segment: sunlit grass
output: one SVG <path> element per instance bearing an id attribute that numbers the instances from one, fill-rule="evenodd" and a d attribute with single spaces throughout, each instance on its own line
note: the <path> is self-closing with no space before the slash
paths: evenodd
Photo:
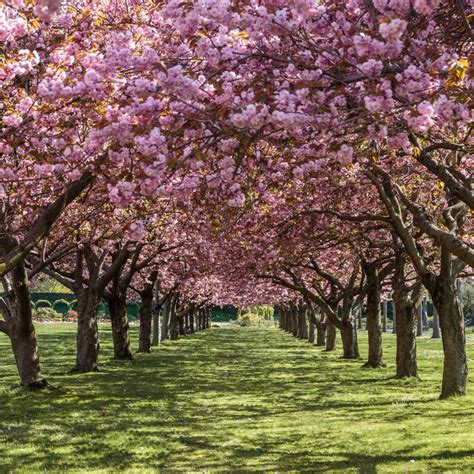
<path id="1" fill-rule="evenodd" d="M 395 339 L 391 334 L 384 336 L 387 368 L 380 370 L 361 369 L 361 361 L 342 361 L 338 353 L 325 353 L 276 329 L 218 328 L 174 342 L 168 342 L 151 354 L 138 355 L 133 362 L 113 362 L 109 328 L 102 326 L 101 351 L 102 372 L 83 375 L 67 373 L 74 363 L 75 326 L 61 325 L 39 325 L 38 330 L 44 371 L 56 391 L 26 395 L 11 387 L 17 383 L 17 375 L 6 337 L 0 334 L 0 472 L 21 471 L 37 472 L 41 470 L 128 471 L 164 470 L 169 471 L 312 471 L 369 472 L 445 470 L 474 470 L 474 396 L 444 401 L 438 400 L 441 372 L 441 343 L 425 337 L 419 341 L 420 381 L 393 380 Z M 361 331 L 362 355 L 366 354 L 366 333 Z M 473 341 L 469 341 L 470 358 L 474 355 Z M 133 328 L 134 346 L 138 331 Z"/>

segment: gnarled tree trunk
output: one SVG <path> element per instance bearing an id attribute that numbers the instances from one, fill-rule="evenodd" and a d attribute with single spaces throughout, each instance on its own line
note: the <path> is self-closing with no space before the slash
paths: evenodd
<path id="1" fill-rule="evenodd" d="M 417 370 L 416 343 L 416 310 L 413 303 L 403 298 L 396 297 L 397 319 L 397 349 L 396 362 L 397 366 L 396 375 L 398 378 L 407 377 L 415 377 L 418 375 Z"/>
<path id="2" fill-rule="evenodd" d="M 307 325 L 306 314 L 306 309 L 302 306 L 298 306 L 297 312 L 298 324 L 298 338 L 303 339 L 307 339 L 308 335 Z"/>
<path id="3" fill-rule="evenodd" d="M 139 319 L 140 323 L 138 352 L 143 353 L 147 353 L 151 352 L 151 328 L 152 318 L 153 290 L 153 285 L 146 285 L 141 292 L 141 303 L 139 313 Z"/>
<path id="4" fill-rule="evenodd" d="M 43 377 L 41 372 L 36 335 L 32 319 L 31 302 L 27 276 L 23 262 L 21 262 L 11 271 L 13 286 L 10 296 L 10 320 L 8 326 L 8 334 L 10 338 L 13 352 L 20 377 L 21 385 L 26 389 L 35 391 L 46 387 L 48 383 Z"/>
<path id="5" fill-rule="evenodd" d="M 393 296 L 394 308 L 396 312 L 396 334 L 397 342 L 396 363 L 397 367 L 396 372 L 396 376 L 400 378 L 405 377 L 417 377 L 416 340 L 416 302 L 411 299 L 409 295 L 409 290 L 405 281 L 405 269 L 406 263 L 405 258 L 399 251 L 395 259 L 395 270 L 392 282 L 393 288 Z"/>
<path id="6" fill-rule="evenodd" d="M 114 358 L 118 360 L 130 360 L 134 358 L 130 347 L 129 324 L 127 308 L 126 295 L 119 295 L 113 294 L 111 298 L 108 301 L 108 305 L 110 313 L 112 326 L 112 331 L 114 354 Z"/>
<path id="7" fill-rule="evenodd" d="M 367 318 L 368 340 L 369 349 L 368 360 L 364 365 L 366 367 L 375 368 L 379 368 L 384 366 L 383 358 L 382 339 L 381 314 L 380 307 L 381 298 L 380 291 L 380 283 L 376 265 L 371 263 L 364 263 L 364 268 L 367 281 L 366 285 L 367 297 Z"/>
<path id="8" fill-rule="evenodd" d="M 318 322 L 317 320 L 316 325 L 316 340 L 315 345 L 318 346 L 325 346 L 326 344 L 327 323 L 326 322 L 323 316 Z M 329 350 L 335 350 L 333 349 L 326 349 Z M 334 346 L 335 342 L 333 342 Z"/>
<path id="9" fill-rule="evenodd" d="M 342 342 L 343 346 L 343 359 L 357 359 L 360 357 L 358 348 L 357 333 L 355 326 L 350 320 L 342 320 L 342 328 L 340 329 Z"/>
<path id="10" fill-rule="evenodd" d="M 431 295 L 434 303 L 438 309 L 441 329 L 444 354 L 443 379 L 442 383 L 441 398 L 446 398 L 455 395 L 464 395 L 466 391 L 468 369 L 467 365 L 464 317 L 456 294 L 455 279 L 441 275 L 437 280 L 435 289 Z"/>
<path id="11" fill-rule="evenodd" d="M 79 372 L 88 372 L 98 370 L 99 338 L 97 320 L 97 310 L 100 303 L 100 296 L 96 290 L 91 287 L 87 289 L 82 289 L 77 293 L 78 307 L 78 321 L 77 344 L 77 353 L 75 370 Z"/>
<path id="12" fill-rule="evenodd" d="M 326 327 L 327 328 L 326 333 L 326 343 L 325 350 L 328 351 L 334 351 L 336 348 L 336 329 L 334 325 L 331 321 L 327 320 Z"/>

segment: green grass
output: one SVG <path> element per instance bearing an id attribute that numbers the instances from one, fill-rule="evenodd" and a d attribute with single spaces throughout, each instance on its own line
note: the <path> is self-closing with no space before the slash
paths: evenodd
<path id="1" fill-rule="evenodd" d="M 474 396 L 438 401 L 442 356 L 440 342 L 424 338 L 419 341 L 420 381 L 393 380 L 395 338 L 391 335 L 384 336 L 387 368 L 381 370 L 361 369 L 361 361 L 345 361 L 338 358 L 339 351 L 330 354 L 275 329 L 218 328 L 174 342 L 168 342 L 150 355 L 138 355 L 134 362 L 122 363 L 111 360 L 110 330 L 102 325 L 102 372 L 84 375 L 67 373 L 74 363 L 74 325 L 38 325 L 39 341 L 45 375 L 58 390 L 28 395 L 10 387 L 18 381 L 6 337 L 0 334 L 0 472 L 25 472 L 79 470 L 90 472 L 138 472 L 161 470 L 169 472 L 238 471 L 337 471 L 341 472 L 474 471 Z M 366 332 L 360 334 L 362 355 L 366 354 Z M 469 341 L 470 358 L 474 356 L 474 345 Z M 134 346 L 137 334 L 133 328 Z M 474 392 L 471 379 L 469 392 Z"/>

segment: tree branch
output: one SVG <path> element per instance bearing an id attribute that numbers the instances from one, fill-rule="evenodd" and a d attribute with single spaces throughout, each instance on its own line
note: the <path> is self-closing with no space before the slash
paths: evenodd
<path id="1" fill-rule="evenodd" d="M 87 171 L 80 178 L 69 185 L 64 193 L 44 210 L 31 227 L 30 231 L 26 234 L 21 243 L 18 244 L 4 256 L 0 260 L 0 276 L 8 272 L 24 259 L 27 254 L 48 234 L 52 226 L 62 214 L 68 205 L 76 199 L 95 179 L 91 172 Z"/>

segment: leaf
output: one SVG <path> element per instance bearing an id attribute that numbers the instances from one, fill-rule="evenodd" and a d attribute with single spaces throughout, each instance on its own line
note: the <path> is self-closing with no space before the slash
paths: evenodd
<path id="1" fill-rule="evenodd" d="M 248 40 L 249 38 L 249 37 L 248 33 L 244 31 L 241 31 L 235 35 L 234 38 L 243 39 Z"/>
<path id="2" fill-rule="evenodd" d="M 414 147 L 413 150 L 413 157 L 415 158 L 419 158 L 421 154 L 421 152 L 420 148 L 416 147 Z"/>
<path id="3" fill-rule="evenodd" d="M 97 16 L 97 17 L 93 22 L 94 25 L 99 27 L 103 25 L 107 19 L 105 13 L 102 11 L 100 11 Z"/>
<path id="4" fill-rule="evenodd" d="M 448 72 L 448 78 L 446 81 L 446 87 L 451 88 L 458 84 L 458 83 L 463 81 L 465 77 L 469 66 L 469 62 L 467 58 L 462 58 L 457 61 L 453 62 L 450 66 Z"/>

